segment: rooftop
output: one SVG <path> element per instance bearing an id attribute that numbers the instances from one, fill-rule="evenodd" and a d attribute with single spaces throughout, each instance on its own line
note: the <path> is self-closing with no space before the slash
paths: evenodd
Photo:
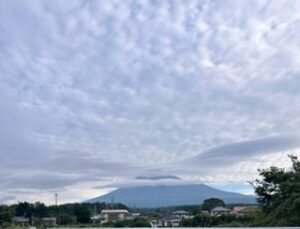
<path id="1" fill-rule="evenodd" d="M 212 212 L 228 212 L 232 210 L 225 208 L 221 206 L 217 206 L 219 207 L 215 207 L 215 208 L 210 211 Z"/>
<path id="2" fill-rule="evenodd" d="M 107 210 L 102 210 L 101 213 L 129 213 L 128 210 L 124 209 L 105 209 Z"/>

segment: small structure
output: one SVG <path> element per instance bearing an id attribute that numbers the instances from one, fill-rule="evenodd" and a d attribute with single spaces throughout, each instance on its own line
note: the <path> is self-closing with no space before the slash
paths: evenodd
<path id="1" fill-rule="evenodd" d="M 48 227 L 56 226 L 57 225 L 57 221 L 56 217 L 41 217 L 43 218 L 36 217 L 32 217 L 31 220 L 31 225 L 42 225 Z"/>
<path id="2" fill-rule="evenodd" d="M 258 206 L 254 205 L 251 205 L 247 206 L 237 206 L 233 208 L 234 213 L 238 215 L 244 215 L 256 212 L 259 209 Z"/>
<path id="3" fill-rule="evenodd" d="M 95 224 L 95 223 L 99 223 L 103 221 L 104 221 L 103 215 L 99 214 L 98 214 L 96 215 L 95 215 L 91 217 L 91 221 Z"/>
<path id="4" fill-rule="evenodd" d="M 163 215 L 162 215 L 155 217 L 150 217 L 149 220 L 151 224 L 152 227 L 179 227 L 180 223 L 183 219 L 190 219 L 193 217 L 191 213 L 186 211 L 180 210 L 176 211 L 174 211 L 174 212 Z"/>
<path id="5" fill-rule="evenodd" d="M 206 210 L 201 210 L 201 214 L 208 216 L 210 215 L 210 212 Z"/>
<path id="6" fill-rule="evenodd" d="M 228 215 L 232 213 L 232 211 L 230 209 L 220 206 L 213 208 L 210 213 L 212 217 L 213 216 L 217 216 L 215 217 L 223 215 Z"/>
<path id="7" fill-rule="evenodd" d="M 152 217 L 148 218 L 148 219 L 151 225 L 151 227 L 155 228 L 159 227 L 163 227 L 164 226 L 164 222 L 162 218 L 160 217 Z"/>
<path id="8" fill-rule="evenodd" d="M 171 214 L 172 215 L 168 215 L 164 217 L 163 218 L 163 226 L 166 227 L 179 227 L 181 220 L 180 216 Z"/>
<path id="9" fill-rule="evenodd" d="M 26 226 L 29 225 L 29 218 L 28 218 L 21 216 L 15 216 L 17 217 L 13 217 L 13 223 L 16 225 Z"/>
<path id="10" fill-rule="evenodd" d="M 141 216 L 141 213 L 135 212 L 134 213 L 130 213 L 126 216 L 126 220 L 132 220 L 136 218 Z"/>
<path id="11" fill-rule="evenodd" d="M 129 213 L 128 210 L 124 209 L 106 209 L 108 210 L 103 210 L 101 211 L 102 223 L 107 222 L 111 222 L 116 221 L 125 220 L 128 215 L 129 217 Z"/>
<path id="12" fill-rule="evenodd" d="M 43 217 L 41 220 L 42 224 L 48 226 L 55 226 L 57 223 L 57 221 L 55 217 Z"/>
<path id="13" fill-rule="evenodd" d="M 192 218 L 192 214 L 189 212 L 181 210 L 176 211 L 172 212 L 172 215 L 176 215 L 180 217 L 181 221 L 183 219 L 188 219 Z"/>

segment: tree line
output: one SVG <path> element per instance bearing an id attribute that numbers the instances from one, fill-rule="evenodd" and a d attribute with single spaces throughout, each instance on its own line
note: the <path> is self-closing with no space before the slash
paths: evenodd
<path id="1" fill-rule="evenodd" d="M 5 205 L 0 205 L 0 226 L 4 227 L 13 223 L 13 217 L 25 217 L 31 220 L 36 219 L 47 217 L 55 217 L 59 225 L 77 224 L 78 223 L 83 224 L 90 223 L 91 216 L 96 213 L 102 212 L 100 211 L 107 208 L 122 209 L 129 209 L 125 205 L 118 203 L 110 204 L 104 203 L 71 203 L 59 205 L 55 205 L 47 206 L 43 203 L 38 202 L 34 203 L 30 203 L 25 201 L 26 202 L 19 202 L 15 204 L 9 206 Z"/>

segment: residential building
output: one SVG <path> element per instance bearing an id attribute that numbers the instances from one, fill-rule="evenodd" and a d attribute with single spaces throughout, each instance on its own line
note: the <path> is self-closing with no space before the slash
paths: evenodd
<path id="1" fill-rule="evenodd" d="M 13 217 L 13 223 L 17 225 L 25 226 L 29 225 L 29 218 L 28 218 L 21 216 L 15 216 L 17 217 Z"/>
<path id="2" fill-rule="evenodd" d="M 231 214 L 232 212 L 232 210 L 221 206 L 220 206 L 213 208 L 210 212 L 211 216 L 216 216 L 216 217 L 218 216 Z"/>
<path id="3" fill-rule="evenodd" d="M 189 212 L 181 210 L 176 211 L 172 212 L 172 215 L 176 215 L 180 217 L 181 221 L 183 219 L 188 219 L 192 218 L 192 214 Z"/>
<path id="4" fill-rule="evenodd" d="M 209 216 L 210 214 L 210 212 L 206 210 L 201 210 L 201 214 Z"/>
<path id="5" fill-rule="evenodd" d="M 107 210 L 102 210 L 101 213 L 102 221 L 101 219 L 102 224 L 104 222 L 108 222 L 124 220 L 130 215 L 128 211 L 129 210 L 123 209 L 105 209 Z"/>
<path id="6" fill-rule="evenodd" d="M 234 213 L 238 215 L 242 215 L 249 214 L 255 212 L 259 209 L 258 206 L 254 205 L 250 205 L 248 206 L 237 206 L 233 208 Z"/>
<path id="7" fill-rule="evenodd" d="M 58 223 L 57 222 L 55 217 L 43 217 L 41 220 L 41 221 L 43 224 L 44 225 L 50 226 L 54 226 Z"/>
<path id="8" fill-rule="evenodd" d="M 99 223 L 103 221 L 104 220 L 103 215 L 99 214 L 95 215 L 91 217 L 91 221 L 94 223 Z"/>
<path id="9" fill-rule="evenodd" d="M 148 218 L 148 219 L 151 225 L 151 227 L 157 228 L 158 227 L 162 227 L 164 226 L 164 222 L 162 218 L 163 217 L 152 217 Z"/>
<path id="10" fill-rule="evenodd" d="M 171 214 L 172 215 L 168 215 L 164 217 L 163 218 L 163 226 L 166 227 L 178 227 L 180 224 L 181 220 L 180 216 Z"/>

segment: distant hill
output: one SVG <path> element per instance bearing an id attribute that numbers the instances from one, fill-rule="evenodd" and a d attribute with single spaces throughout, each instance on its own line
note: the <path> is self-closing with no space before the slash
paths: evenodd
<path id="1" fill-rule="evenodd" d="M 119 202 L 128 206 L 131 207 L 134 205 L 139 208 L 147 208 L 168 206 L 185 205 L 191 205 L 200 204 L 206 199 L 213 197 L 223 199 L 225 203 L 245 203 L 252 204 L 256 202 L 255 196 L 251 196 L 245 195 L 238 193 L 222 191 L 203 184 L 199 184 L 195 185 L 169 185 L 147 186 L 136 187 L 126 188 L 120 188 L 107 194 L 103 195 L 87 201 L 86 202 L 94 203 L 95 202 L 110 202 L 113 198 L 115 202 Z"/>

